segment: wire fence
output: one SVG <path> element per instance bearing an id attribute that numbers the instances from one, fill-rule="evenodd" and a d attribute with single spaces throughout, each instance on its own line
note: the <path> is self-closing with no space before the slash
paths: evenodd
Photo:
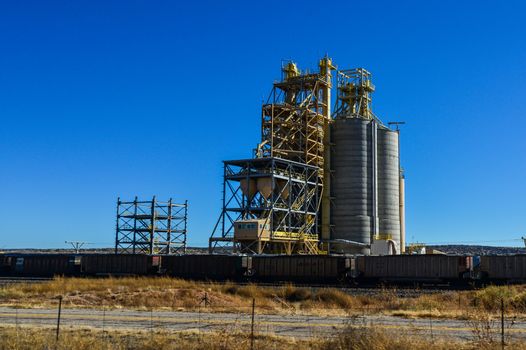
<path id="1" fill-rule="evenodd" d="M 516 315 L 502 300 L 500 309 L 492 312 L 484 312 L 476 306 L 470 305 L 463 306 L 456 317 L 444 318 L 436 314 L 436 309 L 419 309 L 418 312 L 406 313 L 401 311 L 391 312 L 384 307 L 369 306 L 354 308 L 344 308 L 338 307 L 309 310 L 295 309 L 289 305 L 278 311 L 265 309 L 264 301 L 259 305 L 256 298 L 245 306 L 233 307 L 225 303 L 212 302 L 206 293 L 196 303 L 194 308 L 182 310 L 175 309 L 159 311 L 151 309 L 146 311 L 120 310 L 103 307 L 96 309 L 82 309 L 66 307 L 59 298 L 55 309 L 4 307 L 0 307 L 0 324 L 17 327 L 37 326 L 55 328 L 57 342 L 62 328 L 85 327 L 101 330 L 104 336 L 118 330 L 157 331 L 172 332 L 191 331 L 200 333 L 213 332 L 238 332 L 249 334 L 253 343 L 255 336 L 266 335 L 292 337 L 303 339 L 326 338 L 345 333 L 353 329 L 382 331 L 399 335 L 425 337 L 432 340 L 449 338 L 457 341 L 500 344 L 503 348 L 511 344 L 526 341 L 526 318 L 522 315 Z"/>

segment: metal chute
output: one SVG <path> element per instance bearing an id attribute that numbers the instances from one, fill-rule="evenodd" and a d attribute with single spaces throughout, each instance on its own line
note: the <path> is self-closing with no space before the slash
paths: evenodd
<path id="1" fill-rule="evenodd" d="M 257 178 L 257 189 L 265 199 L 269 199 L 272 193 L 272 178 L 268 177 Z"/>
<path id="2" fill-rule="evenodd" d="M 241 179 L 240 182 L 240 187 L 243 193 L 248 199 L 249 202 L 251 202 L 258 190 L 257 187 L 256 180 L 254 179 Z"/>

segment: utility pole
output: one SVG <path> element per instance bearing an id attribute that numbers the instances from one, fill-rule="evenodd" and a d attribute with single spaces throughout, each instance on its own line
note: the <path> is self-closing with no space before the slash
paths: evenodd
<path id="1" fill-rule="evenodd" d="M 403 121 L 396 121 L 392 122 L 388 122 L 389 127 L 390 126 L 395 125 L 396 129 L 394 130 L 399 131 L 399 127 L 400 125 L 404 125 L 407 124 Z"/>
<path id="2" fill-rule="evenodd" d="M 86 242 L 80 241 L 65 241 L 66 244 L 70 244 L 73 248 L 74 249 L 76 254 L 79 254 L 80 252 L 80 250 L 84 245 L 91 244 Z"/>

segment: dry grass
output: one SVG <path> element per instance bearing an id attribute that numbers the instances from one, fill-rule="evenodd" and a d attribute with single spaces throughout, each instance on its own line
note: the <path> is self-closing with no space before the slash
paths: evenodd
<path id="1" fill-rule="evenodd" d="M 205 297 L 211 311 L 235 311 L 250 307 L 253 298 L 257 299 L 258 312 L 285 312 L 318 311 L 339 309 L 343 313 L 361 305 L 359 300 L 336 289 L 319 289 L 315 291 L 290 285 L 275 288 L 263 287 L 251 284 L 245 285 L 238 285 L 231 283 L 203 283 L 170 278 L 125 278 L 88 279 L 84 278 L 56 278 L 48 282 L 33 284 L 18 284 L 0 288 L 0 305 L 34 308 L 52 306 L 56 304 L 57 297 L 61 295 L 65 306 L 76 307 L 97 307 L 172 310 L 194 310 L 205 305 Z"/>
<path id="2" fill-rule="evenodd" d="M 377 350 L 403 350 L 407 349 L 422 350 L 447 350 L 451 349 L 464 350 L 484 350 L 501 349 L 501 344 L 492 337 L 479 337 L 474 329 L 474 340 L 461 342 L 445 337 L 440 338 L 421 335 L 420 336 L 409 333 L 404 333 L 399 331 L 393 332 L 384 331 L 376 328 L 353 323 L 334 336 L 315 346 L 316 350 L 364 350 L 368 349 Z M 508 340 L 505 348 L 517 350 L 526 350 L 526 344 L 523 342 L 515 342 Z"/>
<path id="3" fill-rule="evenodd" d="M 128 332 L 104 332 L 88 328 L 62 331 L 58 341 L 56 341 L 54 329 L 50 328 L 0 327 L 0 349 L 19 350 L 34 350 L 45 349 L 68 350 L 72 349 L 79 350 L 123 350 L 131 349 L 172 350 L 181 349 L 242 350 L 250 349 L 250 338 L 245 334 L 233 331 L 216 333 L 181 332 L 171 333 L 166 331 L 146 332 L 142 331 Z M 255 349 L 276 349 L 291 350 L 312 348 L 318 342 L 313 340 L 296 340 L 292 338 L 281 338 L 270 336 L 256 336 L 255 341 Z"/>
<path id="4" fill-rule="evenodd" d="M 54 329 L 50 328 L 0 327 L 0 350 L 6 349 L 23 350 L 55 349 L 60 350 L 70 349 L 87 350 L 118 350 L 130 349 L 173 350 L 180 349 L 243 350 L 250 349 L 251 340 L 249 336 L 232 329 L 219 332 L 173 332 L 163 331 L 147 332 L 143 331 L 125 332 L 108 331 L 104 332 L 92 329 L 70 329 L 62 331 L 56 342 Z M 404 349 L 427 350 L 437 350 L 456 349 L 461 350 L 500 349 L 500 344 L 489 339 L 483 338 L 468 342 L 462 342 L 449 339 L 431 339 L 427 337 L 408 334 L 389 332 L 353 323 L 329 338 L 301 340 L 285 337 L 255 335 L 254 344 L 254 349 L 259 350 L 268 349 L 291 350 L 303 349 L 320 350 L 400 350 Z M 526 344 L 507 342 L 508 349 L 526 350 Z"/>
<path id="5" fill-rule="evenodd" d="M 265 287 L 254 285 L 238 285 L 231 283 L 209 283 L 189 281 L 164 277 L 152 278 L 136 277 L 96 279 L 82 278 L 56 278 L 48 282 L 33 284 L 16 284 L 0 288 L 0 305 L 24 307 L 49 307 L 57 304 L 57 296 L 62 295 L 65 307 L 94 308 L 124 308 L 144 310 L 195 310 L 204 306 L 206 298 L 209 311 L 248 311 L 253 297 L 257 299 L 257 310 L 261 313 L 305 313 L 321 315 L 379 313 L 398 316 L 413 317 L 469 318 L 478 311 L 482 312 L 497 313 L 500 307 L 500 300 L 504 298 L 508 314 L 521 317 L 526 313 L 526 286 L 488 287 L 480 290 L 472 291 L 436 293 L 402 298 L 394 289 L 384 289 L 374 295 L 349 295 L 337 289 L 312 289 L 288 285 L 281 287 Z"/>

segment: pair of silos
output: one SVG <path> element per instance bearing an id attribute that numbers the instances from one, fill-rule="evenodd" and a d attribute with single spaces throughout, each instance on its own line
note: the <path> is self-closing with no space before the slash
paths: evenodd
<path id="1" fill-rule="evenodd" d="M 362 254 L 369 254 L 370 250 L 368 246 L 372 243 L 372 238 L 389 239 L 394 241 L 396 246 L 400 247 L 400 176 L 399 153 L 399 133 L 380 124 L 376 120 L 357 117 L 337 117 L 331 125 L 331 168 L 332 172 L 331 193 L 331 251 L 335 253 Z"/>

